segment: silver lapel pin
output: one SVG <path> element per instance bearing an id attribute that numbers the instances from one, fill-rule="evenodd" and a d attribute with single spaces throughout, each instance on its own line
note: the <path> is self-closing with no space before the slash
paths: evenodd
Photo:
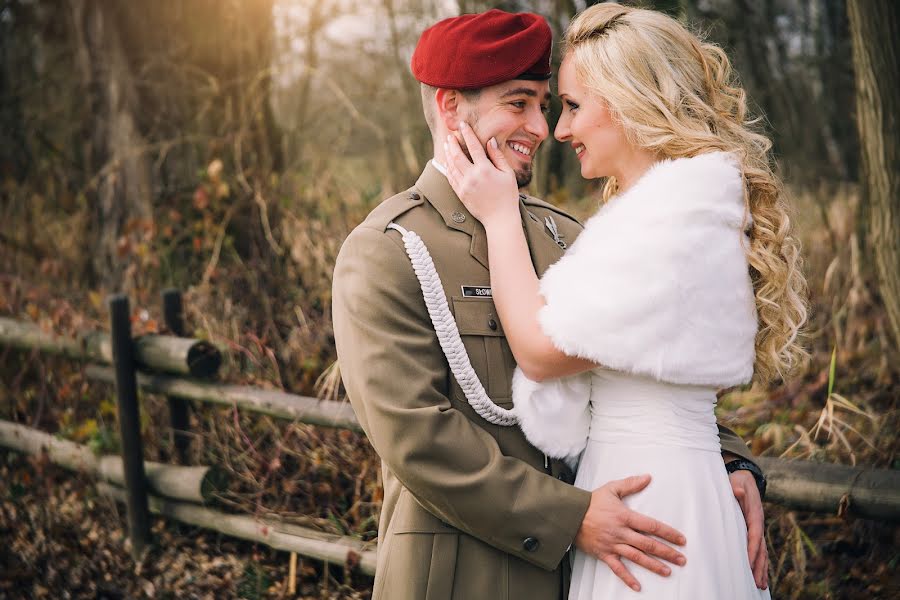
<path id="1" fill-rule="evenodd" d="M 554 240 L 562 249 L 566 249 L 567 247 L 566 243 L 561 239 L 565 236 L 559 233 L 558 228 L 552 216 L 547 216 L 544 221 L 545 225 L 550 232 Z"/>

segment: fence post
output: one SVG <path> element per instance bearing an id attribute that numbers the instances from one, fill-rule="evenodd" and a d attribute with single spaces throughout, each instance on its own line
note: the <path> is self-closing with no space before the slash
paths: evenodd
<path id="1" fill-rule="evenodd" d="M 144 468 L 136 378 L 134 351 L 131 329 L 128 296 L 118 294 L 109 297 L 113 359 L 115 368 L 118 415 L 127 497 L 127 512 L 129 535 L 131 542 L 133 559 L 139 560 L 150 539 L 149 513 L 146 478 Z"/>
<path id="2" fill-rule="evenodd" d="M 188 464 L 188 451 L 190 443 L 189 428 L 189 405 L 187 400 L 170 396 L 167 398 L 169 409 L 172 434 L 172 442 L 178 462 L 183 465 Z M 172 334 L 181 337 L 185 335 L 184 327 L 182 298 L 179 290 L 170 288 L 162 291 L 163 314 L 165 324 Z"/>

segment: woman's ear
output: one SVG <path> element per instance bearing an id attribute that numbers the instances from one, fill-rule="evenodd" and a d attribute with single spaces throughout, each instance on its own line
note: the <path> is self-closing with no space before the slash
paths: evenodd
<path id="1" fill-rule="evenodd" d="M 460 118 L 460 103 L 462 99 L 460 92 L 456 90 L 439 88 L 435 95 L 435 99 L 437 106 L 437 116 L 449 131 L 457 131 Z"/>

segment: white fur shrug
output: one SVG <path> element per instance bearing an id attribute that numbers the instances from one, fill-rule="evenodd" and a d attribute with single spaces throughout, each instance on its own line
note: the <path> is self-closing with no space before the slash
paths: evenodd
<path id="1" fill-rule="evenodd" d="M 730 154 L 715 152 L 691 158 L 663 161 L 653 166 L 631 189 L 612 199 L 587 221 L 585 229 L 565 255 L 545 272 L 539 286 L 546 303 L 538 315 L 543 330 L 560 350 L 615 370 L 648 376 L 664 382 L 725 387 L 747 382 L 752 377 L 757 317 L 746 252 L 748 246 L 742 176 L 738 165 Z M 518 369 L 513 380 L 513 398 L 521 426 L 531 442 L 552 456 L 573 458 L 584 448 L 589 422 L 590 375 L 586 374 L 537 384 L 528 380 Z"/>

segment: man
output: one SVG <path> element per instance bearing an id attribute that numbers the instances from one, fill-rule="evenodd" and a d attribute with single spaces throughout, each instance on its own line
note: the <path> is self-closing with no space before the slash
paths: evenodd
<path id="1" fill-rule="evenodd" d="M 647 486 L 648 478 L 631 477 L 589 492 L 572 487 L 573 474 L 564 464 L 548 459 L 526 441 L 519 428 L 494 425 L 478 415 L 450 370 L 429 316 L 419 283 L 395 225 L 420 235 L 431 255 L 471 364 L 492 401 L 504 409 L 512 406 L 510 385 L 515 363 L 492 303 L 485 232 L 452 191 L 443 173 L 443 142 L 465 120 L 483 141 L 495 136 L 523 188 L 530 183 L 534 153 L 550 132 L 544 115 L 549 101 L 551 30 L 539 15 L 491 11 L 444 20 L 424 32 L 411 61 L 413 73 L 422 85 L 423 109 L 434 140 L 434 157 L 413 188 L 384 201 L 350 235 L 341 250 L 334 273 L 333 306 L 335 338 L 345 386 L 360 423 L 383 462 L 384 499 L 379 527 L 379 552 L 373 598 L 391 600 L 445 598 L 476 600 L 565 598 L 567 590 L 567 550 L 573 545 L 604 560 L 627 584 L 637 584 L 635 576 L 657 576 L 635 569 L 637 564 L 664 576 L 678 566 L 680 535 L 665 524 L 628 510 L 620 499 Z M 582 228 L 575 220 L 547 203 L 522 194 L 520 212 L 538 274 L 558 259 Z M 765 564 L 765 553 L 753 550 L 761 539 L 761 505 L 752 474 L 741 470 L 731 476 L 750 523 L 752 562 Z M 738 457 L 750 458 L 748 448 L 731 431 L 721 430 L 722 449 Z"/>

